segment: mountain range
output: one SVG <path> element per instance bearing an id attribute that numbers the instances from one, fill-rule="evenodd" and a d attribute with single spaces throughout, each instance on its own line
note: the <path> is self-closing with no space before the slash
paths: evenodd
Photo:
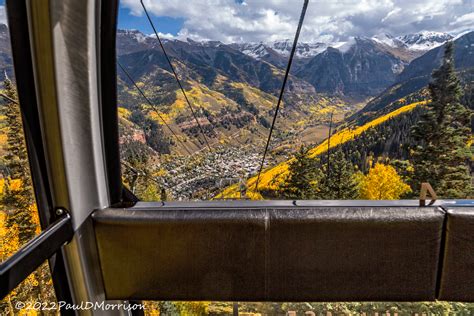
<path id="1" fill-rule="evenodd" d="M 266 166 L 275 165 L 288 159 L 301 144 L 316 148 L 327 137 L 330 117 L 334 113 L 333 122 L 338 126 L 336 130 L 357 130 L 359 126 L 376 126 L 374 122 L 384 121 L 388 124 L 395 124 L 377 118 L 392 117 L 405 112 L 397 110 L 427 99 L 425 89 L 430 79 L 432 71 L 439 66 L 443 53 L 443 44 L 450 39 L 455 42 L 455 64 L 463 84 L 471 84 L 474 77 L 474 31 L 455 38 L 448 34 L 424 32 L 394 38 L 388 35 L 380 35 L 372 38 L 356 37 L 344 43 L 302 43 L 298 45 L 295 62 L 292 68 L 283 104 L 272 139 Z M 212 144 L 223 144 L 223 148 L 235 148 L 224 157 L 238 157 L 236 161 L 241 161 L 236 168 L 247 174 L 254 174 L 258 158 L 254 158 L 255 150 L 263 149 L 283 77 L 290 47 L 290 40 L 268 43 L 225 44 L 217 41 L 200 42 L 189 40 L 184 41 L 174 40 L 164 40 L 164 45 L 190 98 L 192 105 L 196 107 L 200 122 Z M 137 31 L 119 31 L 117 35 L 119 60 L 153 99 L 169 123 L 192 150 L 204 149 L 204 142 L 176 84 L 162 51 L 154 37 L 144 35 Z M 129 105 L 136 103 L 139 97 L 123 74 L 119 74 L 119 98 L 124 107 L 128 107 L 132 112 L 144 110 Z M 212 164 L 202 169 L 209 172 L 227 164 L 211 158 L 204 158 Z M 404 138 L 409 126 L 404 127 L 392 136 L 399 140 Z M 236 177 L 235 171 L 219 172 L 212 176 L 219 180 L 223 175 Z M 176 145 L 170 144 L 171 152 L 183 153 Z M 399 143 L 395 140 L 390 140 L 390 149 Z M 214 187 L 208 178 L 206 187 Z M 202 174 L 198 172 L 195 177 L 201 180 Z M 196 186 L 193 182 L 185 182 L 191 187 Z M 165 129 L 161 133 L 170 138 Z M 377 142 L 378 146 L 384 147 L 383 143 Z M 365 137 L 368 132 L 357 137 Z M 179 194 L 186 194 L 184 189 Z"/>
<path id="2" fill-rule="evenodd" d="M 421 32 L 397 37 L 382 33 L 371 38 L 365 38 L 391 47 L 402 48 L 413 51 L 419 51 L 423 52 L 441 45 L 448 40 L 453 39 L 453 36 L 447 33 L 433 32 Z M 262 42 L 256 43 L 230 44 L 240 50 L 244 53 L 256 58 L 264 58 L 266 54 L 276 53 L 285 57 L 289 56 L 292 48 L 292 40 L 287 39 L 266 43 Z M 325 43 L 321 42 L 307 43 L 297 43 L 296 56 L 300 58 L 311 58 L 321 53 L 329 47 L 343 50 L 351 45 L 352 39 L 346 42 L 333 42 Z"/>
<path id="3" fill-rule="evenodd" d="M 380 93 L 385 88 L 397 81 L 397 77 L 412 60 L 422 55 L 429 50 L 439 46 L 454 37 L 446 33 L 428 32 L 395 37 L 385 34 L 381 34 L 372 38 L 360 37 L 353 38 L 346 42 L 328 43 L 298 43 L 296 51 L 296 59 L 292 72 L 294 76 L 310 84 L 319 92 L 339 96 L 343 95 L 359 99 L 363 99 Z M 292 44 L 292 40 L 285 40 L 268 43 L 241 43 L 225 44 L 217 41 L 197 42 L 189 39 L 185 41 L 164 39 L 164 43 L 173 57 L 180 59 L 190 55 L 184 51 L 191 52 L 200 65 L 215 66 L 215 53 L 237 56 L 242 60 L 247 56 L 255 60 L 267 63 L 280 69 L 284 69 L 287 63 Z M 118 35 L 118 55 L 123 55 L 151 49 L 158 49 L 156 39 L 152 36 L 147 36 L 137 30 L 119 30 Z"/>

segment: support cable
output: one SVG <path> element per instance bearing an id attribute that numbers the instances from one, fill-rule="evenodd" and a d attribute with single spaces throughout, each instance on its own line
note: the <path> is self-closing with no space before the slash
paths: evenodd
<path id="1" fill-rule="evenodd" d="M 143 176 L 143 177 L 152 181 L 159 185 L 160 187 L 170 189 L 166 184 L 158 180 L 154 177 L 150 175 L 146 172 L 141 170 L 139 170 L 134 167 L 123 161 L 121 161 L 122 166 L 126 168 L 130 171 L 138 176 Z"/>
<path id="2" fill-rule="evenodd" d="M 258 191 L 258 186 L 261 174 L 269 147 L 273 131 L 283 96 L 286 84 L 289 74 L 294 56 L 300 33 L 306 12 L 308 6 L 309 0 L 304 0 L 303 8 L 301 13 L 297 30 L 295 36 L 291 52 L 289 58 L 281 89 L 273 118 L 270 130 L 266 144 L 262 160 L 260 166 L 255 186 L 255 191 L 259 192 Z"/>
<path id="3" fill-rule="evenodd" d="M 0 97 L 1 97 L 6 100 L 18 105 L 19 105 L 18 101 L 15 100 L 2 93 L 0 93 Z"/>
<path id="4" fill-rule="evenodd" d="M 118 65 L 126 76 L 132 83 L 139 92 L 140 94 L 153 109 L 164 124 L 170 131 L 177 140 L 190 155 L 192 155 L 191 151 L 189 150 L 185 144 L 181 141 L 179 137 L 166 121 L 160 113 L 155 104 L 151 102 L 148 98 L 144 93 L 142 89 L 138 86 L 134 80 L 125 68 L 117 61 Z"/>
<path id="5" fill-rule="evenodd" d="M 190 110 L 203 136 L 207 146 L 212 153 L 212 150 L 202 127 L 190 102 L 185 91 L 170 59 L 159 36 L 154 24 L 147 10 L 145 5 L 142 0 L 140 0 L 141 4 L 149 22 L 153 30 L 161 48 L 167 61 L 176 80 Z"/>

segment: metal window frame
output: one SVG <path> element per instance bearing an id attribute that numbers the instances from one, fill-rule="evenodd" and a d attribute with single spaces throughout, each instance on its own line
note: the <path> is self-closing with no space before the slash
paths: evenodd
<path id="1" fill-rule="evenodd" d="M 41 225 L 43 232 L 2 265 L 2 293 L 8 290 L 25 276 L 26 272 L 37 267 L 45 259 L 49 259 L 57 300 L 70 304 L 86 301 L 101 301 L 105 299 L 96 252 L 92 223 L 90 216 L 94 209 L 121 204 L 122 192 L 118 141 L 118 123 L 116 97 L 115 39 L 118 1 L 90 0 L 86 1 L 24 0 L 7 0 L 6 6 L 10 32 L 15 73 L 34 188 Z M 94 130 L 82 144 L 93 146 L 92 154 L 95 165 L 94 176 L 78 181 L 84 190 L 78 198 L 73 195 L 80 190 L 64 178 L 64 174 L 76 171 L 86 174 L 91 171 L 84 163 L 74 164 L 74 151 L 82 149 L 74 145 L 73 132 L 81 135 L 80 124 L 74 132 L 65 128 L 64 122 L 74 122 L 74 115 L 65 111 L 58 113 L 57 102 L 64 104 L 68 102 L 75 105 L 81 104 L 90 108 L 90 115 L 81 113 L 83 121 Z M 86 70 L 81 79 L 87 82 L 88 86 L 77 85 L 74 96 L 69 89 L 74 86 L 71 81 L 77 60 L 66 62 L 72 50 L 57 43 L 67 36 L 74 40 L 73 26 L 82 22 L 85 29 L 78 31 L 88 43 L 81 43 L 83 49 L 75 57 L 81 57 Z M 58 217 L 54 211 L 59 208 L 71 209 L 71 213 L 55 222 Z M 77 91 L 90 91 L 90 94 L 77 95 Z M 61 310 L 61 314 L 74 314 L 74 311 Z M 70 239 L 74 230 L 73 238 L 67 246 L 62 244 Z M 101 314 L 99 310 L 84 313 Z M 38 250 L 48 248 L 38 256 Z"/>
<path id="2" fill-rule="evenodd" d="M 35 93 L 27 93 L 35 90 L 35 84 L 33 76 L 33 66 L 31 57 L 30 42 L 27 19 L 26 5 L 26 1 L 15 1 L 7 0 L 6 4 L 8 22 L 10 33 L 11 45 L 18 96 L 22 115 L 24 132 L 30 165 L 30 169 L 41 227 L 44 231 L 51 224 L 54 217 L 54 213 L 52 203 L 52 193 L 50 188 L 39 118 L 39 114 L 37 108 L 37 99 Z M 49 265 L 54 282 L 53 283 L 57 299 L 68 303 L 72 303 L 72 296 L 67 281 L 65 262 L 62 252 L 56 250 L 54 254 L 49 258 Z"/>
<path id="3" fill-rule="evenodd" d="M 38 235 L 27 243 L 20 249 L 0 265 L 0 298 L 4 297 L 24 280 L 42 264 L 51 257 L 57 253 L 60 248 L 72 238 L 73 234 L 70 215 L 64 212 L 49 226 Z"/>

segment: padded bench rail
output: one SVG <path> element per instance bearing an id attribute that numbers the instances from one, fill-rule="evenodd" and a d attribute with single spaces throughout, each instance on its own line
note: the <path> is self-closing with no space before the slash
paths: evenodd
<path id="1" fill-rule="evenodd" d="M 447 212 L 446 239 L 442 273 L 440 283 L 439 299 L 451 301 L 474 301 L 474 207 L 449 207 Z"/>
<path id="2" fill-rule="evenodd" d="M 285 301 L 415 301 L 436 299 L 437 283 L 441 258 L 445 213 L 440 207 L 380 206 L 295 206 L 286 202 L 272 203 L 272 207 L 266 207 L 260 202 L 239 204 L 227 209 L 224 202 L 202 204 L 196 208 L 177 203 L 165 207 L 159 203 L 139 203 L 134 207 L 122 209 L 106 209 L 94 212 L 93 217 L 107 299 L 160 300 Z"/>

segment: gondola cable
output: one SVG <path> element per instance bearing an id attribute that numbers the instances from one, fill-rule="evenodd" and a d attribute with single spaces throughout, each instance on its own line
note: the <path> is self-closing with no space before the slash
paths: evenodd
<path id="1" fill-rule="evenodd" d="M 191 104 L 183 87 L 180 80 L 170 59 L 159 36 L 154 24 L 150 17 L 145 5 L 142 0 L 140 0 L 141 4 L 149 22 L 153 30 L 161 48 L 175 78 L 183 95 L 188 106 L 202 134 L 208 148 L 212 153 L 212 150 L 202 127 Z"/>
<path id="2" fill-rule="evenodd" d="M 0 97 L 4 98 L 4 99 L 13 103 L 19 105 L 18 101 L 15 100 L 2 93 L 0 93 Z"/>
<path id="3" fill-rule="evenodd" d="M 138 176 L 144 176 L 144 177 L 149 179 L 161 186 L 164 187 L 165 187 L 165 185 L 153 177 L 149 175 L 145 172 L 144 171 L 140 171 L 123 161 L 121 161 L 121 164 L 125 167 L 127 168 Z M 19 102 L 13 99 L 2 93 L 0 93 L 0 97 L 15 104 L 19 105 Z"/>
<path id="4" fill-rule="evenodd" d="M 139 87 L 126 69 L 117 61 L 118 65 L 126 76 L 132 83 L 139 92 L 140 94 L 152 108 L 156 113 L 160 119 L 164 124 L 170 131 L 176 139 L 191 156 L 193 154 L 192 153 L 187 147 L 180 139 L 178 135 L 175 132 L 169 125 L 160 113 L 160 112 L 157 108 L 154 103 L 151 102 L 148 97 L 144 94 L 143 90 Z"/>
<path id="5" fill-rule="evenodd" d="M 118 62 L 117 61 L 118 66 L 119 66 L 126 76 L 132 83 L 142 96 L 153 109 L 161 120 L 171 132 L 173 135 L 188 153 L 190 155 L 187 160 L 189 159 L 203 150 L 204 149 L 199 149 L 196 151 L 192 153 L 191 152 L 180 139 L 179 137 L 171 128 L 160 114 L 158 110 L 154 104 L 146 96 L 141 88 L 137 85 L 135 81 L 131 76 L 129 72 Z M 8 97 L 7 96 L 3 96 L 4 97 L 8 99 Z M 122 161 L 122 165 L 126 166 Z M 0 97 L 2 97 L 2 95 L 0 93 Z M 12 100 L 10 100 L 14 102 L 16 101 Z M 157 181 L 153 179 L 152 178 L 155 182 Z M 148 176 L 145 177 L 149 178 Z M 159 185 L 160 183 L 157 182 Z M 171 187 L 172 188 L 175 186 Z"/>
<path id="6" fill-rule="evenodd" d="M 159 181 L 155 178 L 149 175 L 145 172 L 144 171 L 140 171 L 121 160 L 121 164 L 128 169 L 139 176 L 144 176 L 144 177 L 149 179 L 161 186 L 165 186 L 164 184 Z M 2 93 L 0 93 L 0 97 L 15 104 L 19 105 L 19 102 L 13 99 Z M 127 75 L 128 77 L 128 72 L 124 71 Z M 121 64 L 118 65 L 122 68 Z M 146 99 L 146 96 L 143 97 Z M 171 132 L 174 132 L 171 130 L 170 128 Z M 185 149 L 187 150 L 186 146 Z"/>
<path id="7" fill-rule="evenodd" d="M 304 0 L 304 2 L 297 29 L 294 40 L 283 81 L 275 111 L 272 122 L 265 148 L 263 156 L 258 173 L 257 178 L 255 185 L 255 191 L 258 192 L 258 187 L 261 174 L 269 147 L 276 120 L 278 115 L 286 84 L 294 56 L 300 33 L 306 12 L 309 0 Z"/>
<path id="8" fill-rule="evenodd" d="M 143 177 L 152 181 L 159 185 L 159 186 L 163 188 L 170 189 L 166 184 L 156 179 L 159 179 L 150 175 L 146 172 L 142 170 L 140 170 L 123 161 L 121 161 L 121 164 L 130 171 L 138 176 L 143 176 Z"/>
<path id="9" fill-rule="evenodd" d="M 160 178 L 149 175 L 146 171 L 140 170 L 123 161 L 121 161 L 122 166 L 124 167 L 136 175 L 144 177 L 146 179 L 148 179 L 157 184 L 160 188 L 164 188 L 168 190 L 172 190 L 178 187 L 180 187 L 190 181 L 191 180 L 187 180 L 183 182 L 177 183 L 172 185 L 166 184 L 166 181 L 164 182 L 157 180 Z M 208 172 L 203 174 L 205 176 L 212 176 L 212 174 Z"/>
<path id="10" fill-rule="evenodd" d="M 163 44 L 154 24 L 143 1 L 141 0 L 141 4 L 146 15 L 150 25 L 152 28 L 161 48 L 173 74 L 178 84 L 181 91 L 190 110 L 203 136 L 207 146 L 210 152 L 212 152 L 211 146 L 198 119 L 192 106 L 182 85 L 180 80 L 170 59 Z M 216 127 L 211 120 L 208 119 L 213 131 L 218 135 L 215 131 Z M 233 142 L 231 138 L 223 133 L 223 136 L 229 140 L 229 142 Z M 234 138 L 235 141 L 241 145 L 243 144 L 239 139 Z M 220 143 L 217 141 L 211 145 L 215 145 Z M 198 153 L 202 151 L 202 149 L 200 149 L 195 152 Z"/>

